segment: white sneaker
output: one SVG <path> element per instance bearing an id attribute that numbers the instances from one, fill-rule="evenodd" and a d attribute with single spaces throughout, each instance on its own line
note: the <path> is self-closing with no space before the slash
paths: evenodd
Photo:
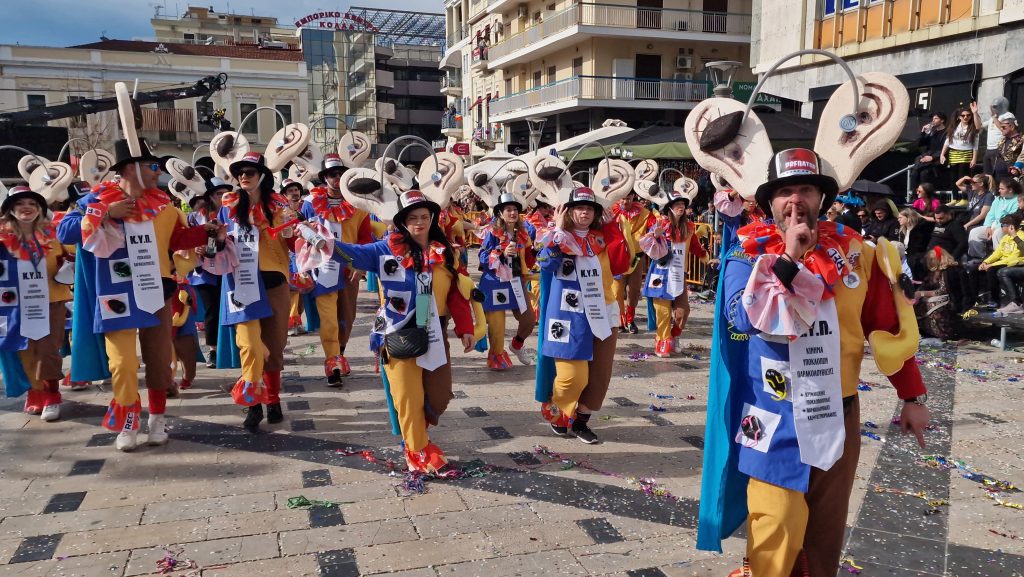
<path id="1" fill-rule="evenodd" d="M 682 341 L 681 337 L 674 337 L 673 340 L 673 352 L 680 352 L 682 348 Z"/>
<path id="2" fill-rule="evenodd" d="M 151 414 L 148 419 L 149 432 L 147 444 L 151 446 L 158 446 L 166 444 L 169 440 L 169 436 L 165 429 L 165 415 L 161 414 Z"/>
<path id="3" fill-rule="evenodd" d="M 52 422 L 58 420 L 60 417 L 60 403 L 57 403 L 44 406 L 41 413 L 41 420 L 48 422 Z"/>
<path id="4" fill-rule="evenodd" d="M 533 360 L 537 351 L 523 347 L 517 349 L 513 347 L 508 347 L 517 358 L 520 363 L 525 366 L 529 366 L 533 365 Z"/>
<path id="5" fill-rule="evenodd" d="M 1011 301 L 1008 305 L 1001 310 L 1006 314 L 1019 314 L 1024 313 L 1024 309 L 1020 305 L 1015 302 Z"/>
<path id="6" fill-rule="evenodd" d="M 124 431 L 118 434 L 115 441 L 115 448 L 123 452 L 129 452 L 134 450 L 137 446 L 137 430 L 133 431 Z"/>
<path id="7" fill-rule="evenodd" d="M 297 336 L 299 335 L 298 328 L 290 328 L 288 331 L 288 336 Z"/>

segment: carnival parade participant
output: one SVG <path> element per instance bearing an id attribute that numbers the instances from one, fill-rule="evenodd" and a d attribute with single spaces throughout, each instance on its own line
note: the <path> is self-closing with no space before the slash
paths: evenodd
<path id="1" fill-rule="evenodd" d="M 188 281 L 188 277 L 196 266 L 197 258 L 194 251 L 178 251 L 172 257 L 174 268 L 174 279 L 177 284 L 174 296 L 171 300 L 172 310 L 172 333 L 174 358 L 172 362 L 172 386 L 168 391 L 168 397 L 177 397 L 179 390 L 189 390 L 196 376 L 196 369 L 199 351 L 196 319 L 198 308 L 196 291 Z M 182 370 L 182 378 L 178 381 L 173 381 L 179 364 Z"/>
<path id="2" fill-rule="evenodd" d="M 619 333 L 637 334 L 639 330 L 635 322 L 636 307 L 643 290 L 644 274 L 648 268 L 646 256 L 639 246 L 640 239 L 651 227 L 657 215 L 650 210 L 634 191 L 612 206 L 612 213 L 619 223 L 632 255 L 629 270 L 616 278 L 612 286 L 614 297 L 620 309 Z"/>
<path id="3" fill-rule="evenodd" d="M 290 299 L 288 329 L 289 336 L 304 334 L 305 330 L 302 318 L 303 310 L 303 296 L 313 289 L 313 281 L 308 273 L 298 273 L 296 268 L 295 255 L 291 252 L 289 266 L 289 295 Z M 309 203 L 303 199 L 305 190 L 303 185 L 300 181 L 285 179 L 281 185 L 281 194 L 287 199 L 289 208 L 297 214 L 303 213 L 303 207 L 308 207 Z"/>
<path id="4" fill-rule="evenodd" d="M 697 185 L 693 180 L 684 177 L 676 181 L 655 223 L 640 240 L 640 247 L 651 260 L 643 291 L 645 297 L 653 300 L 657 325 L 655 353 L 660 357 L 669 357 L 679 349 L 678 339 L 686 325 L 690 310 L 687 287 L 686 270 L 688 255 L 692 254 L 704 262 L 708 262 L 708 255 L 696 237 L 696 225 L 686 219 L 686 210 L 697 193 Z"/>
<path id="5" fill-rule="evenodd" d="M 539 198 L 535 196 L 533 201 L 533 205 L 526 216 L 526 221 L 534 227 L 535 233 L 545 231 L 553 225 L 554 210 L 552 206 L 544 202 Z M 529 290 L 527 295 L 531 308 L 535 311 L 535 316 L 539 316 L 538 304 L 540 292 L 539 272 L 539 268 L 535 265 L 529 274 Z"/>
<path id="6" fill-rule="evenodd" d="M 533 246 L 535 229 L 521 218 L 523 199 L 514 194 L 505 192 L 495 199 L 485 199 L 493 202 L 492 210 L 493 220 L 484 230 L 479 259 L 482 275 L 478 286 L 484 297 L 483 306 L 488 324 L 488 346 L 487 367 L 493 370 L 506 370 L 512 365 L 505 347 L 506 311 L 511 311 L 519 324 L 510 348 L 522 365 L 533 365 L 530 353 L 523 346 L 536 325 L 536 317 L 527 300 L 524 277 L 535 264 L 536 256 Z"/>
<path id="7" fill-rule="evenodd" d="M 114 444 L 119 450 L 130 451 L 136 448 L 141 410 L 138 382 L 139 359 L 136 353 L 136 341 L 141 348 L 149 406 L 149 445 L 166 444 L 165 415 L 167 392 L 171 385 L 172 300 L 177 285 L 172 277 L 170 253 L 177 250 L 189 250 L 206 243 L 209 231 L 223 237 L 223 227 L 215 222 L 189 228 L 183 213 L 174 206 L 169 196 L 156 187 L 160 172 L 160 160 L 151 153 L 145 141 L 140 138 L 136 144 L 124 139 L 115 143 L 115 163 L 111 170 L 121 176 L 120 180 L 103 183 L 78 202 L 82 212 L 71 212 L 62 220 L 62 230 L 75 228 L 73 220 L 79 219 L 83 249 L 95 256 L 93 272 L 97 296 L 94 320 L 96 332 L 104 335 L 114 397 L 103 420 L 104 427 L 119 433 Z M 73 348 L 73 365 L 78 350 Z"/>
<path id="8" fill-rule="evenodd" d="M 875 363 L 904 401 L 899 425 L 924 445 L 923 432 L 928 423 L 926 391 L 914 358 L 920 338 L 912 306 L 901 288 L 900 260 L 896 249 L 886 239 L 873 246 L 850 228 L 820 219 L 840 189 L 847 189 L 871 160 L 891 147 L 900 134 L 910 101 L 900 81 L 887 73 L 865 73 L 838 88 L 822 111 L 816 149 L 790 149 L 774 153 L 760 120 L 741 103 L 724 98 L 707 99 L 695 108 L 683 129 L 696 160 L 709 171 L 724 176 L 745 200 L 754 200 L 771 219 L 743 227 L 724 264 L 715 319 L 698 540 L 699 549 L 720 550 L 721 540 L 746 521 L 748 564 L 732 574 L 760 577 L 802 574 L 814 577 L 834 576 L 843 546 L 848 507 L 860 449 L 858 385 L 865 340 L 870 341 Z M 767 183 L 760 167 L 768 167 Z"/>
<path id="9" fill-rule="evenodd" d="M 292 232 L 286 228 L 278 238 L 272 237 L 268 229 L 292 221 L 296 215 L 288 207 L 286 199 L 273 191 L 274 179 L 261 154 L 250 152 L 230 165 L 230 174 L 239 182 L 239 189 L 224 194 L 220 218 L 227 226 L 230 240 L 225 248 L 229 256 L 218 250 L 217 260 L 205 259 L 205 267 L 215 274 L 223 274 L 221 302 L 221 325 L 235 325 L 237 344 L 241 361 L 241 375 L 231 391 L 236 404 L 249 407 L 243 425 L 248 432 L 257 433 L 264 418 L 263 404 L 267 405 L 266 416 L 268 423 L 275 424 L 284 420 L 279 397 L 283 354 L 287 338 L 289 307 L 288 283 L 289 269 L 289 239 L 284 238 Z"/>
<path id="10" fill-rule="evenodd" d="M 320 320 L 320 338 L 325 357 L 324 367 L 328 387 L 342 387 L 342 377 L 351 373 L 351 366 L 344 354 L 352 330 L 361 275 L 359 271 L 344 269 L 342 264 L 330 259 L 313 273 L 316 282 L 311 294 L 315 298 Z M 338 154 L 325 154 L 319 177 L 326 184 L 312 189 L 310 202 L 314 216 L 330 229 L 335 238 L 347 243 L 366 244 L 373 241 L 369 213 L 353 206 L 347 201 L 339 187 L 339 182 L 346 167 Z"/>
<path id="11" fill-rule="evenodd" d="M 8 396 L 18 396 L 24 388 L 28 389 L 24 412 L 41 415 L 43 421 L 54 421 L 60 418 L 61 396 L 59 385 L 63 376 L 60 350 L 65 330 L 66 304 L 72 297 L 69 287 L 55 280 L 65 258 L 65 252 L 48 217 L 45 197 L 23 184 L 12 187 L 0 205 L 0 318 L 4 329 L 0 338 L 0 363 Z M 24 371 L 25 379 L 14 377 Z"/>
<path id="12" fill-rule="evenodd" d="M 188 280 L 203 303 L 203 327 L 204 341 L 208 348 L 206 367 L 217 368 L 217 350 L 220 321 L 221 276 L 212 274 L 203 268 L 202 264 L 210 247 L 206 244 L 195 248 L 199 263 L 188 276 Z M 217 219 L 222 205 L 222 195 L 232 190 L 233 186 L 215 177 L 206 181 L 206 193 L 199 197 L 193 197 L 190 201 L 192 210 L 187 216 L 190 225 L 202 225 Z"/>
<path id="13" fill-rule="evenodd" d="M 465 352 L 471 351 L 475 343 L 474 328 L 469 299 L 473 283 L 457 273 L 457 256 L 437 223 L 441 206 L 417 190 L 410 190 L 398 198 L 393 218 L 394 230 L 383 240 L 366 245 L 335 242 L 335 258 L 346 260 L 353 268 L 377 273 L 383 301 L 376 318 L 371 336 L 371 350 L 380 355 L 403 440 L 407 464 L 412 471 L 437 472 L 447 463 L 443 451 L 429 439 L 428 425 L 436 425 L 452 397 L 452 370 L 446 328 L 449 316 L 453 321 L 456 335 L 461 341 Z M 387 218 L 383 211 L 374 211 L 383 218 Z"/>
<path id="14" fill-rule="evenodd" d="M 540 306 L 543 311 L 540 348 L 542 357 L 553 359 L 554 379 L 549 393 L 542 372 L 543 367 L 538 369 L 538 399 L 541 403 L 541 412 L 555 434 L 564 437 L 574 436 L 588 444 L 598 443 L 599 439 L 589 426 L 590 416 L 601 408 L 610 382 L 617 336 L 611 324 L 618 312 L 611 288 L 614 275 L 624 273 L 629 267 L 629 251 L 616 220 L 604 221 L 605 208 L 591 188 L 575 188 L 555 211 L 556 229 L 544 239 L 538 259 L 545 278 L 542 283 Z"/>

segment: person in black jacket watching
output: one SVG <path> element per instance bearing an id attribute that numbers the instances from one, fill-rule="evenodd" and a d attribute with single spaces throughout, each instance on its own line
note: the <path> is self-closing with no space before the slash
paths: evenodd
<path id="1" fill-rule="evenodd" d="M 926 271 L 922 260 L 930 241 L 932 223 L 923 220 L 918 212 L 911 208 L 905 208 L 899 212 L 898 220 L 899 224 L 898 239 L 905 246 L 906 259 L 915 280 L 922 280 Z"/>
<path id="2" fill-rule="evenodd" d="M 876 242 L 882 238 L 892 241 L 899 241 L 900 239 L 898 232 L 899 224 L 888 201 L 884 200 L 879 200 L 872 209 L 873 215 L 868 222 L 863 228 L 863 235 L 865 239 Z"/>
<path id="3" fill-rule="evenodd" d="M 911 190 L 916 190 L 920 183 L 930 183 L 940 186 L 945 185 L 945 169 L 940 162 L 941 153 L 947 137 L 946 123 L 947 115 L 939 110 L 932 114 L 931 122 L 922 126 L 921 135 L 918 143 L 921 149 L 921 154 L 916 160 L 914 166 L 910 169 L 911 185 Z"/>
<path id="4" fill-rule="evenodd" d="M 967 234 L 962 224 L 953 217 L 953 210 L 948 205 L 940 205 L 934 214 L 935 223 L 930 241 L 927 248 L 931 251 L 934 247 L 939 246 L 951 255 L 958 262 L 966 253 L 968 246 Z"/>

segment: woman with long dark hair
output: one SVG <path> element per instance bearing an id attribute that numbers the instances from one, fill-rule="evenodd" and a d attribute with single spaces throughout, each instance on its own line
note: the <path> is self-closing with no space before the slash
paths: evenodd
<path id="1" fill-rule="evenodd" d="M 653 300 L 657 324 L 655 354 L 660 357 L 668 357 L 679 349 L 677 340 L 685 327 L 690 311 L 686 281 L 686 270 L 689 254 L 693 254 L 704 262 L 708 262 L 708 254 L 695 237 L 696 227 L 692 222 L 688 222 L 686 212 L 692 197 L 674 187 L 668 193 L 668 200 L 661 209 L 661 215 L 640 242 L 645 253 L 652 259 L 643 291 L 644 296 Z M 691 181 L 689 189 L 695 196 L 697 189 L 696 182 Z"/>
<path id="2" fill-rule="evenodd" d="M 441 207 L 416 189 L 399 196 L 398 210 L 393 219 L 394 229 L 384 240 L 364 245 L 335 242 L 336 255 L 358 270 L 373 272 L 378 275 L 382 303 L 375 320 L 371 337 L 371 350 L 379 354 L 404 443 L 406 461 L 410 470 L 428 473 L 438 472 L 447 462 L 443 451 L 428 438 L 427 426 L 437 424 L 452 397 L 452 372 L 446 329 L 448 317 L 454 321 L 455 331 L 467 353 L 475 344 L 473 319 L 468 298 L 472 289 L 471 281 L 457 272 L 455 252 L 438 223 Z"/>
<path id="3" fill-rule="evenodd" d="M 940 165 L 948 162 L 953 182 L 959 182 L 964 176 L 969 176 L 977 163 L 977 151 L 980 132 L 973 122 L 973 113 L 965 108 L 960 108 L 954 113 L 953 117 L 959 120 L 955 128 L 947 130 L 947 136 L 940 157 Z M 953 206 L 967 206 L 967 196 L 954 186 L 953 195 Z"/>
<path id="4" fill-rule="evenodd" d="M 0 337 L 0 355 L 5 352 L 16 353 L 27 380 L 19 387 L 12 377 L 18 367 L 8 367 L 6 362 L 1 361 L 7 396 L 18 396 L 17 388 L 29 386 L 24 412 L 41 415 L 43 421 L 54 421 L 60 418 L 61 394 L 58 387 L 63 376 L 60 349 L 64 334 L 66 304 L 72 297 L 69 287 L 54 280 L 66 256 L 47 214 L 45 198 L 25 185 L 12 187 L 0 208 L 0 318 L 5 329 Z"/>
<path id="5" fill-rule="evenodd" d="M 238 257 L 208 264 L 209 271 L 223 274 L 220 321 L 222 325 L 234 325 L 243 372 L 231 391 L 236 403 L 249 408 L 243 425 L 249 432 L 256 433 L 264 417 L 263 403 L 267 405 L 266 418 L 272 424 L 282 422 L 283 416 L 279 398 L 284 347 L 287 339 L 289 308 L 289 240 L 290 230 L 285 230 L 279 238 L 272 237 L 268 229 L 292 220 L 296 214 L 288 208 L 286 199 L 274 191 L 274 179 L 261 154 L 251 153 L 230 165 L 230 172 L 239 183 L 239 190 L 223 194 L 220 220 L 228 225 L 230 249 Z M 227 260 L 236 261 L 222 269 L 219 264 Z"/>
<path id="6" fill-rule="evenodd" d="M 520 218 L 523 208 L 522 200 L 513 194 L 503 193 L 497 198 L 492 210 L 494 218 L 485 230 L 479 255 L 480 268 L 482 272 L 479 287 L 484 297 L 483 306 L 487 320 L 489 349 L 487 359 L 488 368 L 499 371 L 511 368 L 511 362 L 505 344 L 506 311 L 511 311 L 518 324 L 517 332 L 511 343 L 511 349 L 521 364 L 531 366 L 532 360 L 524 345 L 524 341 L 532 332 L 536 324 L 535 314 L 527 299 L 524 278 L 536 263 L 536 254 L 533 248 L 534 228 Z"/>

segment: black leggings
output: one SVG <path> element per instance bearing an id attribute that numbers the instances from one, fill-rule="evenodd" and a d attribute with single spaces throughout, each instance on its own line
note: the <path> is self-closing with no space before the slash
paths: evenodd
<path id="1" fill-rule="evenodd" d="M 207 284 L 202 284 L 195 287 L 202 300 L 205 311 L 204 324 L 205 341 L 208 347 L 216 348 L 218 339 L 219 317 L 221 292 L 219 284 L 215 285 Z"/>

